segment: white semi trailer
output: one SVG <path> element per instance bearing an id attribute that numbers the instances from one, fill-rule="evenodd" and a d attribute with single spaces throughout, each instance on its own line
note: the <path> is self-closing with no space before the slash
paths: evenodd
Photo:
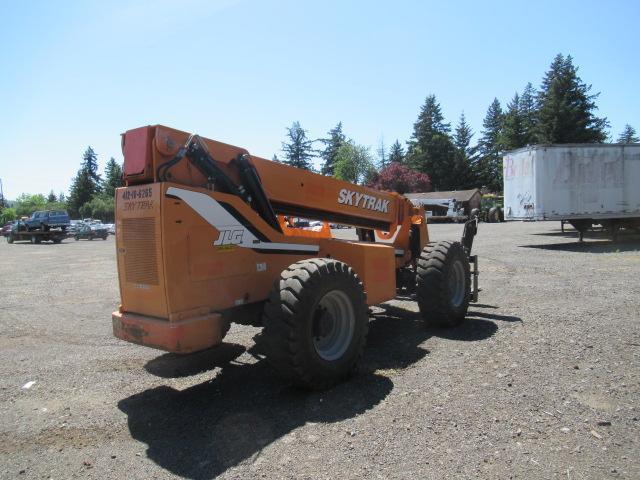
<path id="1" fill-rule="evenodd" d="M 558 220 L 570 222 L 580 233 L 580 241 L 586 230 L 595 224 L 601 224 L 615 239 L 620 228 L 640 228 L 640 144 L 568 144 L 564 145 L 539 145 L 527 147 L 506 153 L 503 159 L 504 189 L 504 212 L 506 220 Z"/>

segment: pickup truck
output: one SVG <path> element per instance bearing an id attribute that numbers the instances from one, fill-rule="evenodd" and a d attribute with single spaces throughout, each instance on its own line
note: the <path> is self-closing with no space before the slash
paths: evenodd
<path id="1" fill-rule="evenodd" d="M 47 211 L 37 211 L 28 219 L 24 221 L 29 231 L 36 230 L 48 231 L 52 228 L 59 228 L 64 232 L 70 224 L 70 218 L 66 211 L 62 210 L 51 210 Z"/>

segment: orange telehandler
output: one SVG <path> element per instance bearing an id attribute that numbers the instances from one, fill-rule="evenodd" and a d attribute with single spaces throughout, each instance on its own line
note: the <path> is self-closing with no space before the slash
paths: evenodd
<path id="1" fill-rule="evenodd" d="M 127 131 L 122 137 L 125 186 L 116 190 L 116 238 L 121 306 L 112 316 L 114 334 L 120 339 L 176 353 L 191 353 L 220 344 L 232 321 L 264 326 L 261 337 L 267 359 L 281 375 L 304 387 L 325 388 L 347 377 L 356 366 L 365 345 L 369 318 L 368 307 L 394 298 L 399 291 L 415 292 L 424 322 L 434 326 L 453 326 L 464 320 L 470 299 L 477 299 L 477 258 L 470 253 L 477 226 L 475 221 L 467 222 L 461 241 L 430 243 L 423 209 L 397 193 L 379 191 L 252 156 L 246 150 L 162 126 L 149 126 Z M 327 222 L 355 226 L 359 241 L 350 241 L 333 238 Z M 295 218 L 321 220 L 325 226 L 314 231 L 296 227 Z"/>

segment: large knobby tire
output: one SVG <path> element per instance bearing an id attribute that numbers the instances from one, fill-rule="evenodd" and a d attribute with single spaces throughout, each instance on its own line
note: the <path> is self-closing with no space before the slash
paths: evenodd
<path id="1" fill-rule="evenodd" d="M 368 329 L 368 311 L 362 282 L 351 268 L 343 262 L 330 259 L 311 259 L 295 263 L 282 272 L 274 287 L 264 308 L 263 319 L 264 330 L 262 339 L 267 360 L 283 377 L 304 388 L 325 389 L 347 378 L 355 370 L 364 348 Z"/>
<path id="2" fill-rule="evenodd" d="M 452 327 L 461 323 L 466 315 L 470 299 L 470 271 L 469 262 L 461 242 L 440 241 L 442 242 L 430 243 L 424 248 L 418 261 L 417 274 L 417 298 L 421 314 L 427 326 L 442 327 Z"/>

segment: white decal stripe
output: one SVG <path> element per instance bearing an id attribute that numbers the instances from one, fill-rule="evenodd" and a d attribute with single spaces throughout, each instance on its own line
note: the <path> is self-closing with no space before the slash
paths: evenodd
<path id="1" fill-rule="evenodd" d="M 179 198 L 186 202 L 190 207 L 211 225 L 215 228 L 220 231 L 228 229 L 240 230 L 244 231 L 242 241 L 238 246 L 248 248 L 266 250 L 286 250 L 317 253 L 319 250 L 319 245 L 309 245 L 293 243 L 283 243 L 261 242 L 232 215 L 214 199 L 203 193 L 173 187 L 169 187 L 165 193 Z"/>
<path id="2" fill-rule="evenodd" d="M 234 217 L 215 200 L 207 195 L 199 192 L 195 192 L 188 190 L 170 187 L 166 193 L 177 197 L 183 200 L 197 213 L 211 225 L 220 231 L 230 229 L 244 230 L 243 243 L 247 241 L 252 242 L 258 239 L 249 231 Z"/>

